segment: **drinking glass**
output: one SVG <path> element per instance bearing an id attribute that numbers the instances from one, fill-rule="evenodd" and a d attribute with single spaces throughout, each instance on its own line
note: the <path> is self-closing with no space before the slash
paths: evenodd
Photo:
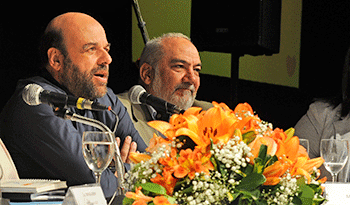
<path id="1" fill-rule="evenodd" d="M 309 141 L 306 139 L 299 139 L 299 141 L 300 145 L 304 147 L 306 150 L 308 155 L 309 153 Z"/>
<path id="2" fill-rule="evenodd" d="M 89 168 L 93 171 L 95 175 L 96 183 L 100 184 L 101 173 L 106 169 L 111 162 L 115 151 L 114 138 L 113 133 L 107 132 L 89 131 L 83 132 L 82 143 L 83 155 L 86 162 Z"/>
<path id="3" fill-rule="evenodd" d="M 322 139 L 320 149 L 321 153 L 321 157 L 325 160 L 324 164 L 327 171 L 331 173 L 332 177 L 332 181 L 333 183 L 336 181 L 337 175 L 343 168 L 345 165 L 348 159 L 349 146 L 349 142 L 347 140 L 327 139 Z"/>

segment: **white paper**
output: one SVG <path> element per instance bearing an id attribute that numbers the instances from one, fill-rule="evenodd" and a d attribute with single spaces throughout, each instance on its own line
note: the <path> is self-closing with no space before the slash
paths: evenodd
<path id="1" fill-rule="evenodd" d="M 62 204 L 63 205 L 88 205 L 86 204 L 93 205 L 106 205 L 107 203 L 101 188 L 99 185 L 95 184 L 90 184 L 92 185 L 73 186 L 69 188 L 65 198 Z"/>
<path id="2" fill-rule="evenodd" d="M 327 200 L 326 205 L 335 205 L 346 204 L 350 204 L 350 183 L 326 183 L 324 184 L 325 188 L 325 197 L 328 201 Z"/>

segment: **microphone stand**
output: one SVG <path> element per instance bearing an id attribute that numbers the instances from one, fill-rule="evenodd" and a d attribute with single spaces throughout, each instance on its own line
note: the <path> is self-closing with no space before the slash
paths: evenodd
<path id="1" fill-rule="evenodd" d="M 140 9 L 139 5 L 137 0 L 132 0 L 132 2 L 136 17 L 138 21 L 138 26 L 140 30 L 141 34 L 143 38 L 144 44 L 146 44 L 149 40 L 149 36 L 146 28 L 146 24 L 143 20 Z"/>
<path id="2" fill-rule="evenodd" d="M 92 126 L 97 128 L 104 132 L 112 133 L 112 132 L 106 125 L 101 122 L 97 120 L 85 117 L 72 112 L 67 109 L 63 108 L 59 108 L 57 107 L 53 109 L 56 116 L 57 116 L 64 119 L 73 121 Z M 125 193 L 123 185 L 124 185 L 124 177 L 125 171 L 124 164 L 120 156 L 120 152 L 119 147 L 114 137 L 112 135 L 111 137 L 115 145 L 115 151 L 114 155 L 115 157 L 116 169 L 118 181 L 118 186 L 116 191 L 113 197 L 116 195 L 124 195 Z"/>

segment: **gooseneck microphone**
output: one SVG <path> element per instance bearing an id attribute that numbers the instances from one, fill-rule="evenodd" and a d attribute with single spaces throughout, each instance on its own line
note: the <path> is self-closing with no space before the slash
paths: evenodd
<path id="1" fill-rule="evenodd" d="M 136 104 L 141 104 L 143 103 L 152 106 L 156 110 L 165 112 L 169 114 L 177 114 L 184 113 L 185 110 L 183 110 L 177 106 L 170 103 L 160 98 L 154 96 L 146 92 L 146 90 L 140 85 L 134 85 L 130 90 L 128 94 L 130 99 L 131 103 Z"/>
<path id="2" fill-rule="evenodd" d="M 63 108 L 72 107 L 76 107 L 82 110 L 84 109 L 101 111 L 104 110 L 111 110 L 110 106 L 103 105 L 84 98 L 71 96 L 65 94 L 54 92 L 48 90 L 44 90 L 40 85 L 34 84 L 29 84 L 24 87 L 22 93 L 22 97 L 25 102 L 29 105 L 33 106 L 38 105 L 44 103 L 54 107 L 59 107 Z"/>

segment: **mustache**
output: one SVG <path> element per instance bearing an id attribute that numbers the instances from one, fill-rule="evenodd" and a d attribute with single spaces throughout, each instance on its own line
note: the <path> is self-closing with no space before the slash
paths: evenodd
<path id="1" fill-rule="evenodd" d="M 107 65 L 100 65 L 96 67 L 91 70 L 91 74 L 94 74 L 100 71 L 107 71 L 109 74 L 109 66 Z"/>
<path id="2" fill-rule="evenodd" d="M 179 85 L 175 87 L 175 91 L 179 89 L 187 89 L 191 91 L 193 93 L 195 92 L 195 88 L 193 84 L 187 83 L 183 83 L 179 84 Z"/>

